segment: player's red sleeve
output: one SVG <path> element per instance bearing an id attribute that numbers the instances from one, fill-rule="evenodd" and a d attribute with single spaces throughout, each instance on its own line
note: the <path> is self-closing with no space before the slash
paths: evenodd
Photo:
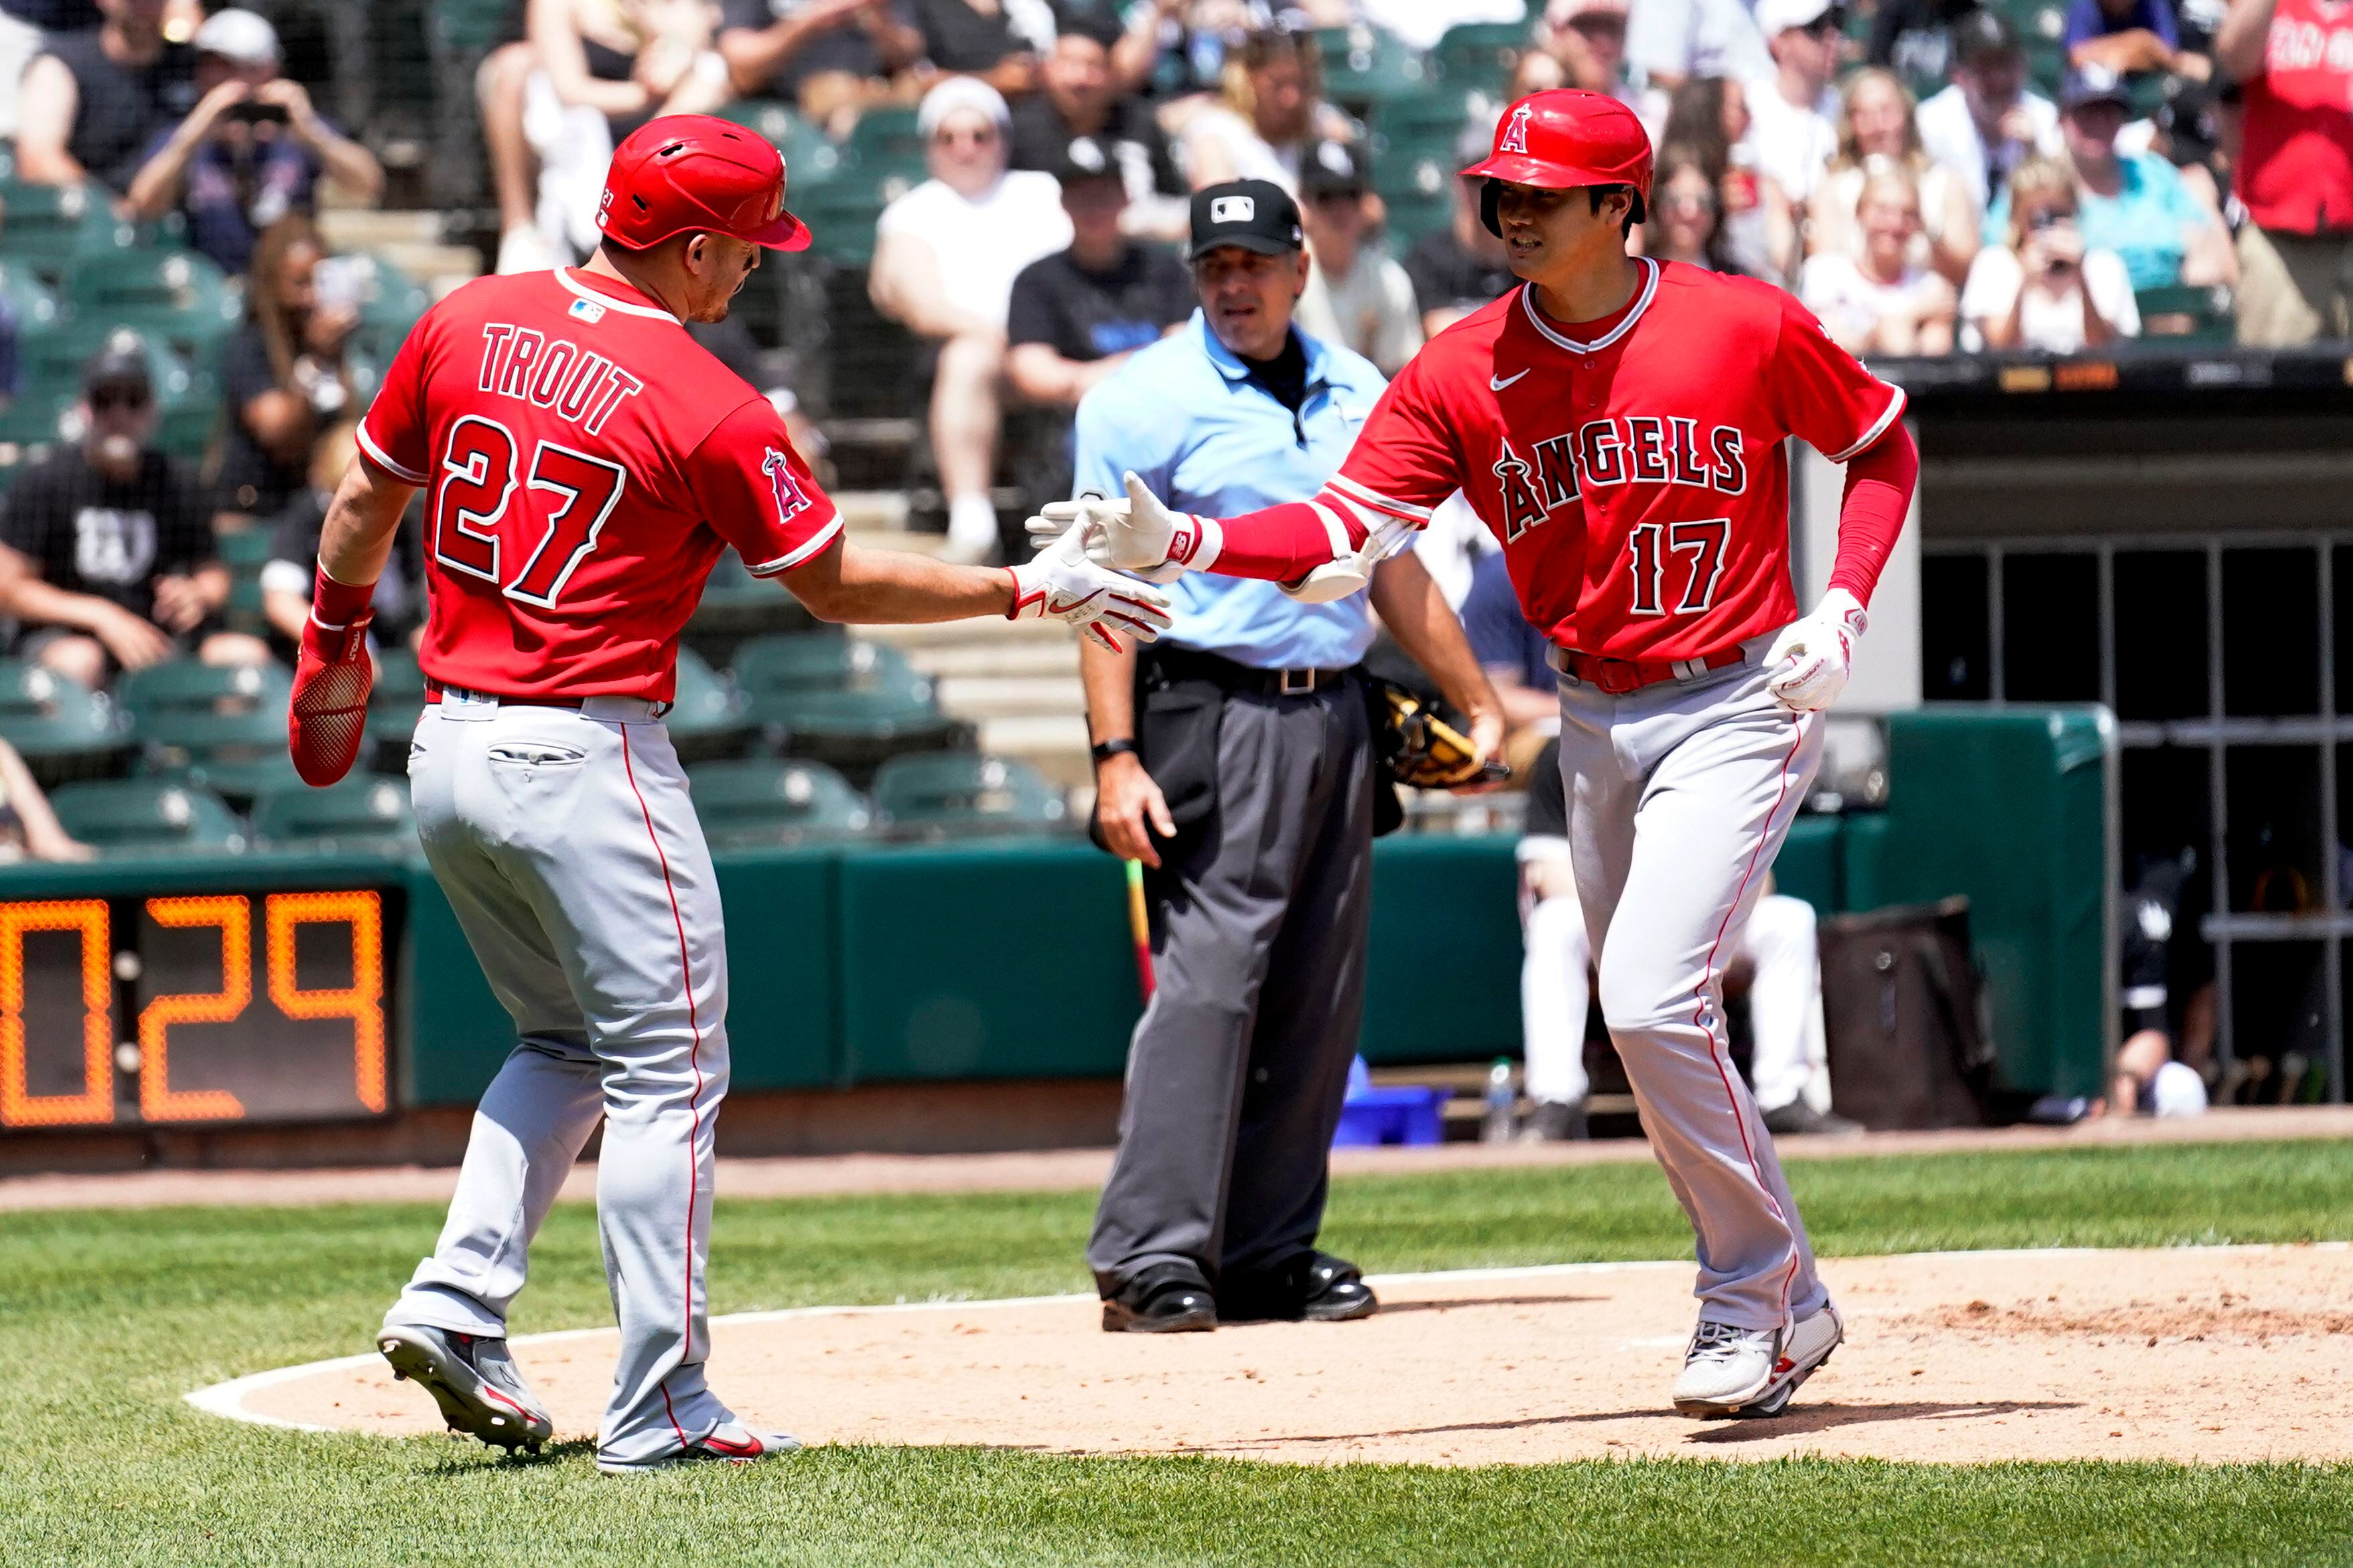
<path id="1" fill-rule="evenodd" d="M 1848 464 L 1834 562 L 1828 587 L 1846 590 L 1866 607 L 1907 515 L 1918 476 L 1917 447 L 1900 420 L 1883 437 Z"/>
<path id="2" fill-rule="evenodd" d="M 1899 425 L 1906 399 L 1903 390 L 1875 377 L 1852 354 L 1830 339 L 1817 317 L 1795 298 L 1783 293 L 1778 341 L 1767 372 L 1769 393 L 1783 429 L 1810 444 L 1831 462 L 1844 463 L 1863 452 Z"/>
<path id="3" fill-rule="evenodd" d="M 428 311 L 408 333 L 386 373 L 375 399 L 356 429 L 357 443 L 371 461 L 400 480 L 419 486 L 428 483 L 430 471 L 430 429 L 424 395 L 431 339 L 435 336 L 438 311 Z"/>
<path id="4" fill-rule="evenodd" d="M 842 519 L 792 447 L 780 416 L 764 397 L 749 398 L 708 434 L 687 463 L 688 479 L 710 524 L 734 549 L 754 575 L 772 575 L 803 564 L 824 550 L 842 531 Z"/>
<path id="5" fill-rule="evenodd" d="M 1460 455 L 1435 392 L 1435 377 L 1418 357 L 1385 390 L 1335 477 L 1310 501 L 1286 503 L 1223 521 L 1211 569 L 1221 574 L 1291 582 L 1356 549 L 1375 529 L 1395 521 L 1417 529 L 1426 524 L 1433 510 L 1461 486 Z"/>

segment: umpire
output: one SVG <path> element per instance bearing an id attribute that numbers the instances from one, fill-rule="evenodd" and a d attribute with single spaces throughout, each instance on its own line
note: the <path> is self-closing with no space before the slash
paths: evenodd
<path id="1" fill-rule="evenodd" d="M 1472 723 L 1482 757 L 1501 742 L 1497 701 L 1445 599 L 1410 551 L 1381 564 L 1367 593 L 1317 605 L 1294 603 L 1275 584 L 1189 573 L 1173 586 L 1175 626 L 1140 657 L 1082 646 L 1082 660 L 1098 786 L 1097 827 L 1107 848 L 1145 864 L 1156 990 L 1132 1039 L 1117 1154 L 1087 1249 L 1111 1332 L 1202 1330 L 1240 1319 L 1351 1319 L 1372 1313 L 1377 1303 L 1355 1266 L 1314 1249 L 1327 1189 L 1327 1158 L 1360 1026 L 1377 773 L 1359 663 L 1374 636 L 1367 604 Z M 1081 402 L 1074 459 L 1079 490 L 1117 497 L 1131 468 L 1173 506 L 1217 516 L 1313 496 L 1337 468 L 1385 384 L 1369 362 L 1296 331 L 1292 310 L 1310 275 L 1295 203 L 1275 184 L 1250 180 L 1208 187 L 1192 196 L 1189 257 L 1201 305 L 1186 328 L 1140 353 Z"/>

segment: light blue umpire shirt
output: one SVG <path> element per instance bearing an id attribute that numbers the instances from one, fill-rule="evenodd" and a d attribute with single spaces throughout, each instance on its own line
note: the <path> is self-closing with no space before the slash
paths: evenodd
<path id="1" fill-rule="evenodd" d="M 1122 497 L 1124 472 L 1132 469 L 1172 508 L 1218 518 L 1312 498 L 1337 470 L 1387 384 L 1361 355 L 1297 331 L 1306 359 L 1306 394 L 1297 416 L 1250 378 L 1250 367 L 1219 340 L 1198 309 L 1186 328 L 1141 351 L 1085 396 L 1077 409 L 1074 493 Z M 1163 640 L 1217 654 L 1251 668 L 1339 669 L 1359 662 L 1374 636 L 1365 594 L 1322 605 L 1296 605 L 1270 582 L 1189 572 L 1170 587 L 1174 625 Z"/>

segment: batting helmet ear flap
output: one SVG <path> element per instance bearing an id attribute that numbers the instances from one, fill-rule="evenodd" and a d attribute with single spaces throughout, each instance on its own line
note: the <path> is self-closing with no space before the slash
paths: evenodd
<path id="1" fill-rule="evenodd" d="M 1503 236 L 1499 217 L 1500 186 L 1497 181 L 1490 177 L 1482 180 L 1482 186 L 1480 197 L 1480 216 L 1484 227 L 1493 235 L 1499 238 Z"/>

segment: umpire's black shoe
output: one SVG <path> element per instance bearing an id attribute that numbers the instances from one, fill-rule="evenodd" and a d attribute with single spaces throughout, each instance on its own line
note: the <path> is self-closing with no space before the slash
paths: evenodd
<path id="1" fill-rule="evenodd" d="M 1150 1266 L 1103 1300 L 1103 1327 L 1105 1332 L 1158 1333 L 1208 1331 L 1218 1327 L 1219 1312 L 1216 1300 L 1198 1274 L 1177 1264 Z"/>
<path id="2" fill-rule="evenodd" d="M 1378 1310 L 1377 1300 L 1355 1264 L 1329 1254 L 1310 1251 L 1270 1269 L 1222 1281 L 1220 1289 L 1228 1321 L 1249 1320 L 1338 1321 L 1367 1317 Z"/>

